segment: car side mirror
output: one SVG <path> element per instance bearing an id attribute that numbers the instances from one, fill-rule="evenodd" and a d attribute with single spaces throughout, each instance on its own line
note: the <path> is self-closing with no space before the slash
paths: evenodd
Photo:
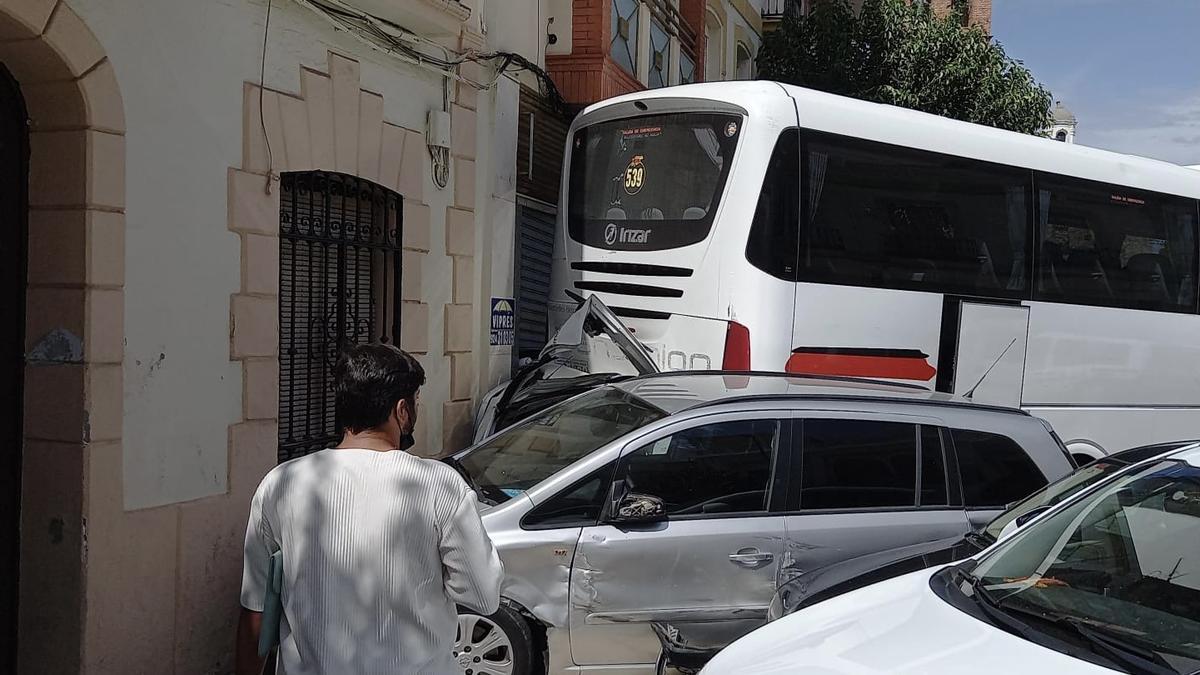
<path id="1" fill-rule="evenodd" d="M 655 496 L 635 493 L 629 493 L 619 501 L 610 522 L 621 524 L 647 524 L 665 521 L 667 517 L 666 507 L 662 499 Z"/>

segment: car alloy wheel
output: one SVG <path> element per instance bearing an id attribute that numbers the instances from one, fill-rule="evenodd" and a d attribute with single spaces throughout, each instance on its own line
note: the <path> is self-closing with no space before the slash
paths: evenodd
<path id="1" fill-rule="evenodd" d="M 514 651 L 512 640 L 500 626 L 490 618 L 472 614 L 459 614 L 458 619 L 458 631 L 453 651 L 454 659 L 466 675 L 515 675 Z"/>

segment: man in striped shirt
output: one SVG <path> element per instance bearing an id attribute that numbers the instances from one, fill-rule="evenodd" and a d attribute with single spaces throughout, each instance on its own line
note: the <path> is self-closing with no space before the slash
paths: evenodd
<path id="1" fill-rule="evenodd" d="M 281 550 L 283 565 L 282 613 L 277 670 L 288 675 L 445 674 L 462 672 L 451 656 L 456 634 L 456 604 L 485 615 L 497 611 L 503 566 L 481 523 L 476 495 L 449 465 L 410 455 L 419 387 L 426 381 L 422 367 L 411 355 L 389 345 L 355 347 L 335 367 L 336 417 L 344 427 L 344 438 L 338 446 L 281 464 L 266 475 L 253 497 L 246 537 L 237 650 L 237 675 L 259 675 L 265 662 L 256 654 L 271 555 Z"/>

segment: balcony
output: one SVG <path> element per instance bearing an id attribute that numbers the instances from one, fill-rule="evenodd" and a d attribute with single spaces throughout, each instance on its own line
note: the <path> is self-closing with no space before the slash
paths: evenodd
<path id="1" fill-rule="evenodd" d="M 779 22 L 787 15 L 797 15 L 803 12 L 803 0 L 762 0 L 762 15 L 764 22 L 769 21 Z"/>

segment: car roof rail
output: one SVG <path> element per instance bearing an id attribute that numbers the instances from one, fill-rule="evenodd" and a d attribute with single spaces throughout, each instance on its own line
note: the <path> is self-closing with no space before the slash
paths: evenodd
<path id="1" fill-rule="evenodd" d="M 870 378 L 846 376 L 794 373 L 778 371 L 730 370 L 673 370 L 646 374 L 637 377 L 637 379 L 653 379 L 685 376 L 724 376 L 767 377 L 797 379 L 804 379 L 828 382 L 836 382 L 860 384 L 867 384 L 907 389 L 924 392 L 933 392 L 930 388 L 922 385 Z"/>
<path id="2" fill-rule="evenodd" d="M 1023 409 L 975 402 L 959 399 L 911 399 L 882 396 L 859 395 L 832 393 L 792 393 L 786 394 L 773 393 L 769 394 L 749 394 L 713 399 L 701 402 L 683 409 L 689 411 L 735 403 L 806 400 L 830 400 L 896 404 L 906 404 L 935 407 L 949 407 L 958 409 L 1002 413 L 1034 418 L 1029 412 Z"/>

